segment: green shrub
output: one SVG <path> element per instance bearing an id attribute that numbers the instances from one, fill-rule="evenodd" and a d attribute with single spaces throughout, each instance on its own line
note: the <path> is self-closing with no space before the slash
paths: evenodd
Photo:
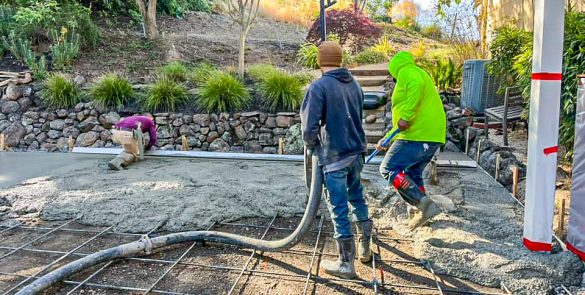
<path id="1" fill-rule="evenodd" d="M 578 12 L 571 9 L 566 12 L 565 23 L 564 48 L 563 63 L 563 76 L 567 78 L 562 79 L 561 94 L 562 120 L 561 119 L 559 139 L 560 143 L 569 150 L 568 157 L 571 158 L 573 153 L 575 134 L 575 126 L 577 82 L 576 76 L 583 73 L 585 66 L 585 60 L 584 56 L 585 50 L 585 12 Z"/>
<path id="2" fill-rule="evenodd" d="M 516 85 L 522 89 L 525 100 L 526 105 L 523 114 L 523 118 L 527 120 L 529 113 L 529 104 L 531 85 L 532 80 L 531 78 L 532 70 L 533 52 L 532 43 L 528 43 L 523 46 L 519 55 L 515 56 L 512 67 L 515 77 L 516 81 Z"/>
<path id="3" fill-rule="evenodd" d="M 259 83 L 258 90 L 263 100 L 271 111 L 283 109 L 290 111 L 296 111 L 302 102 L 303 98 L 303 86 L 296 77 L 283 71 L 279 71 L 268 76 Z"/>
<path id="4" fill-rule="evenodd" d="M 440 26 L 436 23 L 422 27 L 420 31 L 423 36 L 435 39 L 441 39 L 443 36 L 442 30 Z"/>
<path id="5" fill-rule="evenodd" d="M 360 65 L 369 64 L 374 64 L 386 62 L 388 61 L 388 58 L 385 53 L 380 52 L 372 49 L 373 48 L 369 48 L 361 52 L 354 57 L 356 63 Z"/>
<path id="6" fill-rule="evenodd" d="M 388 37 L 389 36 L 384 36 L 379 40 L 377 44 L 375 44 L 372 48 L 372 50 L 377 52 L 382 53 L 388 58 L 394 54 L 395 50 L 395 49 Z"/>
<path id="7" fill-rule="evenodd" d="M 407 30 L 415 30 L 416 26 L 417 28 L 417 23 L 415 18 L 411 17 L 404 17 L 394 22 L 395 25 L 399 28 Z"/>
<path id="8" fill-rule="evenodd" d="M 130 101 L 133 95 L 133 91 L 132 86 L 129 81 L 119 76 L 118 74 L 111 73 L 101 76 L 100 79 L 90 88 L 90 93 L 97 105 L 104 107 L 109 107 L 120 108 Z"/>
<path id="9" fill-rule="evenodd" d="M 304 71 L 300 71 L 302 72 L 297 72 L 293 74 L 293 75 L 298 82 L 303 86 L 304 86 L 314 81 L 315 80 L 315 76 L 312 73 Z"/>
<path id="10" fill-rule="evenodd" d="M 245 108 L 250 103 L 251 97 L 248 91 L 245 87 L 243 83 L 231 74 L 224 72 L 218 72 L 213 74 L 201 89 L 199 94 L 198 101 L 199 106 L 209 112 L 223 112 L 233 110 L 239 110 Z"/>
<path id="11" fill-rule="evenodd" d="M 307 42 L 302 45 L 297 53 L 297 64 L 307 68 L 314 69 L 319 69 L 318 60 L 318 53 L 319 49 L 314 43 Z M 355 61 L 351 54 L 351 52 L 345 48 L 343 50 L 343 66 L 348 67 L 354 65 Z"/>
<path id="12" fill-rule="evenodd" d="M 495 37 L 489 48 L 492 58 L 488 65 L 488 69 L 492 75 L 503 78 L 504 82 L 501 86 L 500 91 L 502 91 L 507 87 L 515 85 L 517 77 L 513 74 L 513 68 L 514 58 L 522 52 L 522 49 L 525 44 L 530 43 L 532 39 L 532 34 L 530 33 L 511 26 L 503 26 L 495 30 Z"/>
<path id="13" fill-rule="evenodd" d="M 63 1 L 47 0 L 45 1 L 36 1 L 32 2 L 27 5 L 19 6 L 13 18 L 15 22 L 14 27 L 18 36 L 31 40 L 35 44 L 40 43 L 44 40 L 50 37 L 50 31 L 64 27 L 74 30 L 80 34 L 82 46 L 91 48 L 95 47 L 99 41 L 99 32 L 91 18 L 91 11 L 76 1 Z"/>
<path id="14" fill-rule="evenodd" d="M 158 111 L 174 111 L 180 106 L 185 104 L 188 100 L 188 94 L 185 86 L 167 77 L 162 76 L 149 88 L 146 96 L 143 102 L 143 108 L 147 111 L 155 112 Z"/>
<path id="15" fill-rule="evenodd" d="M 43 80 L 48 76 L 47 63 L 46 58 L 44 55 L 39 58 L 34 57 L 27 59 L 26 63 L 29 68 L 32 72 L 33 73 L 33 77 L 38 80 Z"/>
<path id="16" fill-rule="evenodd" d="M 74 2 L 69 3 L 66 0 L 63 5 L 63 9 L 66 13 L 63 17 L 62 23 L 55 27 L 57 28 L 62 27 L 69 27 L 80 35 L 80 45 L 84 48 L 95 48 L 99 43 L 101 39 L 99 29 L 94 23 L 91 17 L 91 10 L 81 5 Z"/>
<path id="17" fill-rule="evenodd" d="M 35 54 L 31 47 L 31 43 L 27 40 L 22 39 L 15 36 L 15 32 L 13 31 L 7 36 L 2 36 L 2 46 L 8 50 L 18 60 L 27 65 L 32 72 L 35 78 L 41 80 L 45 78 L 48 75 L 47 68 L 46 58 L 42 55 L 38 60 Z"/>
<path id="18" fill-rule="evenodd" d="M 180 62 L 173 62 L 171 63 L 166 65 L 159 69 L 159 73 L 167 78 L 176 82 L 183 82 L 187 81 L 189 72 L 188 68 Z"/>
<path id="19" fill-rule="evenodd" d="M 415 59 L 424 59 L 427 55 L 427 47 L 423 41 L 421 40 L 419 40 L 415 47 L 411 48 L 410 53 L 411 51 L 411 53 Z"/>
<path id="20" fill-rule="evenodd" d="M 47 106 L 57 108 L 67 108 L 75 106 L 80 100 L 80 92 L 78 87 L 70 76 L 63 74 L 58 73 L 49 75 L 43 84 L 43 88 L 41 91 L 41 99 Z"/>
<path id="21" fill-rule="evenodd" d="M 25 61 L 25 57 L 29 54 L 27 53 L 32 51 L 30 41 L 23 38 L 18 38 L 13 30 L 8 35 L 2 36 L 2 43 L 3 47 L 11 53 L 13 57 L 20 61 L 24 63 Z"/>
<path id="22" fill-rule="evenodd" d="M 71 66 L 73 61 L 78 55 L 80 47 L 80 35 L 73 32 L 68 33 L 66 28 L 62 28 L 60 34 L 55 31 L 51 31 L 51 36 L 53 43 L 51 47 L 51 51 L 53 59 L 52 64 L 54 69 L 62 71 L 69 70 Z"/>
<path id="23" fill-rule="evenodd" d="M 307 43 L 302 44 L 300 48 L 297 53 L 297 62 L 298 64 L 308 68 L 315 69 L 319 69 L 318 62 L 318 47 L 314 44 L 310 42 L 305 42 Z"/>
<path id="24" fill-rule="evenodd" d="M 249 77 L 256 81 L 260 81 L 265 79 L 272 75 L 277 73 L 281 71 L 280 70 L 274 66 L 269 64 L 256 64 L 248 66 L 246 72 Z"/>
<path id="25" fill-rule="evenodd" d="M 191 74 L 191 79 L 194 85 L 199 86 L 200 86 L 204 85 L 207 81 L 213 74 L 218 72 L 218 70 L 211 64 L 207 62 L 200 62 L 193 67 Z"/>
<path id="26" fill-rule="evenodd" d="M 168 14 L 178 18 L 182 18 L 186 11 L 198 11 L 210 13 L 211 11 L 211 6 L 208 0 L 159 0 L 157 3 L 157 11 Z"/>
<path id="27" fill-rule="evenodd" d="M 13 17 L 15 13 L 14 9 L 10 6 L 6 5 L 0 5 L 0 25 L 0 36 L 8 36 L 13 27 L 14 23 Z M 0 41 L 0 57 L 4 55 L 5 51 L 9 51 L 7 47 L 6 49 L 1 39 Z"/>
<path id="28" fill-rule="evenodd" d="M 561 119 L 559 131 L 559 143 L 568 150 L 567 159 L 572 157 L 574 146 L 574 137 L 577 84 L 576 74 L 581 74 L 585 66 L 585 59 L 582 55 L 585 51 L 585 12 L 577 12 L 569 9 L 565 14 L 563 66 L 562 71 L 564 78 L 561 85 Z M 512 84 L 509 79 L 507 85 L 521 86 L 524 90 L 525 102 L 524 116 L 528 117 L 530 106 L 530 93 L 533 51 L 530 33 L 507 27 L 497 29 L 497 35 L 490 49 L 494 58 L 490 64 L 490 70 L 497 74 L 512 73 Z M 507 44 L 511 41 L 515 44 Z"/>
<path id="29" fill-rule="evenodd" d="M 440 91 L 447 91 L 445 90 L 456 88 L 460 83 L 462 75 L 462 65 L 457 65 L 450 59 L 440 59 L 433 62 L 422 62 L 421 64 L 423 68 L 427 71 L 433 80 L 435 86 L 439 88 Z"/>
<path id="30" fill-rule="evenodd" d="M 356 66 L 356 62 L 354 57 L 349 50 L 344 49 L 343 51 L 342 60 L 343 58 L 342 65 L 342 66 L 348 68 Z"/>

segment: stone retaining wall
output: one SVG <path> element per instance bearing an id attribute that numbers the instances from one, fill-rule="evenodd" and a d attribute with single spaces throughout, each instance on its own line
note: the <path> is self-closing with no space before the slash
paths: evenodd
<path id="1" fill-rule="evenodd" d="M 92 103 L 78 103 L 75 108 L 50 110 L 43 107 L 37 94 L 40 89 L 38 84 L 17 86 L 11 85 L 1 89 L 4 94 L 0 100 L 0 132 L 6 135 L 6 145 L 14 150 L 35 151 L 67 151 L 69 136 L 75 141 L 75 146 L 86 147 L 113 147 L 110 128 L 123 116 L 127 116 L 132 114 L 95 107 Z M 254 111 L 255 112 L 233 113 L 193 114 L 185 113 L 153 113 L 158 127 L 158 148 L 165 150 L 182 150 L 182 137 L 186 136 L 190 150 L 196 150 L 226 152 L 277 153 L 280 138 L 285 139 L 285 152 L 290 153 L 302 153 L 302 144 L 300 140 L 300 116 L 295 113 L 282 113 L 272 114 Z"/>
<path id="2" fill-rule="evenodd" d="M 43 107 L 37 94 L 40 89 L 39 84 L 17 86 L 11 85 L 2 89 L 3 96 L 0 100 L 0 133 L 6 134 L 6 144 L 15 150 L 40 151 L 67 151 L 69 136 L 75 140 L 75 146 L 86 147 L 112 147 L 110 128 L 123 116 L 132 115 L 132 113 L 101 109 L 90 103 L 80 103 L 73 109 L 48 110 Z M 302 154 L 303 145 L 300 134 L 300 116 L 296 113 L 280 113 L 272 114 L 255 111 L 239 113 L 195 114 L 181 113 L 153 113 L 158 127 L 158 148 L 165 150 L 182 150 L 182 136 L 186 136 L 190 150 L 225 152 L 277 153 L 279 140 L 283 138 L 285 142 L 285 154 Z M 443 95 L 444 107 L 448 121 L 447 126 L 447 142 L 444 148 L 448 151 L 463 151 L 465 147 L 465 133 L 470 130 L 470 141 L 469 156 L 475 160 L 477 153 L 477 145 L 484 131 L 480 129 L 471 127 L 473 123 L 472 112 L 458 107 Z M 516 166 L 520 167 L 520 177 L 525 173 L 524 165 L 506 148 L 496 146 L 491 142 L 487 141 L 482 144 L 479 164 L 494 176 L 495 170 L 495 158 L 498 153 L 501 157 L 499 181 L 506 186 L 510 186 L 512 182 L 512 167 Z M 391 121 L 391 112 L 385 115 Z"/>

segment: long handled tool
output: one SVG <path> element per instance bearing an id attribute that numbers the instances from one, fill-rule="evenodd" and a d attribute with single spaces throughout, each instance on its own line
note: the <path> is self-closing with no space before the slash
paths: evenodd
<path id="1" fill-rule="evenodd" d="M 390 135 L 385 138 L 381 145 L 382 147 L 386 147 L 392 140 L 400 131 L 401 130 L 397 128 L 397 129 L 390 134 Z M 366 163 L 369 163 L 379 152 L 378 150 L 374 150 L 374 152 L 367 158 Z"/>

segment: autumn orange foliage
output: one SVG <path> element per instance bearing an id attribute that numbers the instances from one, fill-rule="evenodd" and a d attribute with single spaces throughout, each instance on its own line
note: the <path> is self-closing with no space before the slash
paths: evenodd
<path id="1" fill-rule="evenodd" d="M 263 14 L 279 21 L 310 27 L 313 21 L 318 17 L 319 11 L 319 1 L 315 0 L 271 0 L 269 1 L 261 1 L 260 6 Z M 353 5 L 354 0 L 338 0 L 337 4 L 330 8 L 338 10 L 350 7 Z"/>
<path id="2" fill-rule="evenodd" d="M 409 22 L 408 26 L 414 26 L 419 13 L 418 8 L 415 3 L 411 0 L 403 0 L 398 3 L 392 6 L 391 12 L 389 10 L 389 16 L 391 16 L 393 20 Z"/>

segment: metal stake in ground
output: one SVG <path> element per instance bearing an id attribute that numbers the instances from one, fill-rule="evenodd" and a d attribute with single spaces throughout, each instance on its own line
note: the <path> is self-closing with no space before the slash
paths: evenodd
<path id="1" fill-rule="evenodd" d="M 499 179 L 500 171 L 501 155 L 499 153 L 496 155 L 495 172 L 495 178 L 497 182 Z"/>
<path id="2" fill-rule="evenodd" d="M 479 164 L 481 152 L 481 146 L 483 141 L 481 138 L 478 143 L 477 149 L 477 153 L 476 162 Z"/>
<path id="3" fill-rule="evenodd" d="M 468 155 L 469 148 L 469 144 L 470 130 L 468 127 L 466 131 L 465 144 L 465 154 Z"/>

